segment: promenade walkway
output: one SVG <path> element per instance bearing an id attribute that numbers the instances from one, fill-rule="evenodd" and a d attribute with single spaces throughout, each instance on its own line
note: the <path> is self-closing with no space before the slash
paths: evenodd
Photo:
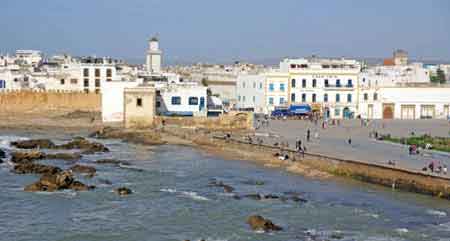
<path id="1" fill-rule="evenodd" d="M 450 124 L 444 120 L 416 120 L 412 121 L 408 120 L 376 120 L 371 122 L 365 127 L 361 127 L 359 120 L 342 120 L 340 126 L 330 126 L 326 129 L 322 129 L 320 123 L 317 126 L 313 123 L 309 121 L 293 120 L 271 120 L 268 127 L 260 127 L 255 134 L 267 144 L 279 143 L 288 141 L 289 147 L 294 148 L 296 139 L 301 139 L 308 152 L 331 156 L 344 159 L 357 160 L 362 160 L 376 163 L 387 164 L 389 160 L 395 161 L 397 167 L 406 168 L 412 170 L 420 170 L 433 160 L 437 160 L 446 165 L 450 168 L 450 154 L 446 153 L 431 151 L 424 151 L 419 155 L 409 155 L 407 146 L 375 140 L 369 137 L 369 132 L 376 131 L 381 134 L 390 134 L 394 136 L 404 137 L 409 135 L 412 131 L 416 135 L 429 134 L 433 136 L 443 136 L 448 137 L 450 134 Z M 310 129 L 311 137 L 310 142 L 306 142 L 306 134 L 308 129 Z M 315 132 L 318 132 L 319 138 L 315 138 Z M 352 144 L 347 143 L 350 137 L 352 140 Z M 450 173 L 446 174 L 450 177 Z"/>

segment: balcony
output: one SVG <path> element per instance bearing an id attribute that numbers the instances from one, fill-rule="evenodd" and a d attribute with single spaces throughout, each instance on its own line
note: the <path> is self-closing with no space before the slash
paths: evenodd
<path id="1" fill-rule="evenodd" d="M 326 88 L 324 89 L 353 89 L 355 86 L 353 84 L 339 85 L 341 84 L 333 85 L 328 84 L 328 85 L 323 86 Z"/>

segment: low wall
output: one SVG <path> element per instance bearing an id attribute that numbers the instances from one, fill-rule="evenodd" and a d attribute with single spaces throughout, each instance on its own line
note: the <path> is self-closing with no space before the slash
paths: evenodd
<path id="1" fill-rule="evenodd" d="M 305 153 L 305 157 L 301 158 L 292 150 L 286 149 L 282 151 L 290 152 L 290 155 L 301 161 L 301 163 L 318 170 L 341 176 L 346 176 L 361 181 L 380 185 L 396 189 L 435 196 L 447 199 L 450 199 L 450 178 L 439 176 L 432 174 L 419 171 L 414 171 L 385 165 L 370 163 L 362 161 L 351 160 L 347 160 L 311 153 Z M 231 149 L 238 150 L 243 149 L 257 153 L 264 153 L 268 156 L 273 156 L 274 153 L 281 151 L 280 148 L 264 145 L 250 144 L 243 141 L 232 139 L 228 139 L 221 137 L 214 137 L 214 143 L 220 146 Z"/>
<path id="2" fill-rule="evenodd" d="M 87 111 L 101 111 L 101 95 L 93 93 L 73 92 L 42 91 L 0 91 L 0 112 L 23 112 L 32 111 L 36 112 L 43 111 L 72 111 L 76 110 Z"/>
<path id="3" fill-rule="evenodd" d="M 159 116 L 155 117 L 155 125 L 162 125 L 163 120 L 165 123 L 165 125 L 172 125 L 181 127 L 198 128 L 212 130 L 249 130 L 253 128 L 253 113 L 240 112 L 238 113 L 231 113 L 217 117 L 169 117 Z"/>

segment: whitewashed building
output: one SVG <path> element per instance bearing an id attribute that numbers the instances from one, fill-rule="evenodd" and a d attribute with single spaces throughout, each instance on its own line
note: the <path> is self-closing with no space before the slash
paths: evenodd
<path id="1" fill-rule="evenodd" d="M 450 93 L 450 86 L 444 87 L 445 86 L 436 87 L 430 86 L 414 87 L 409 86 L 395 87 L 389 87 L 365 88 L 361 89 L 361 93 L 359 103 L 359 112 L 362 118 L 369 119 L 444 119 L 449 117 Z"/>
<path id="2" fill-rule="evenodd" d="M 202 86 L 195 83 L 182 83 L 178 84 L 168 84 L 156 89 L 156 110 L 158 115 L 175 116 L 207 116 L 207 87 Z"/>
<path id="3" fill-rule="evenodd" d="M 307 104 L 311 106 L 313 110 L 331 118 L 354 118 L 357 112 L 358 90 L 358 76 L 360 72 L 360 63 L 355 60 L 339 59 L 321 59 L 313 57 L 308 59 L 284 59 L 280 64 L 279 69 L 273 69 L 259 75 L 239 76 L 237 88 L 238 102 L 238 108 L 249 109 L 253 108 L 255 112 L 268 114 L 278 107 L 286 107 L 292 105 Z"/>
<path id="4" fill-rule="evenodd" d="M 267 113 L 265 93 L 266 83 L 266 74 L 240 74 L 237 79 L 236 87 L 237 99 L 236 107 L 237 109 L 253 111 L 256 113 Z"/>

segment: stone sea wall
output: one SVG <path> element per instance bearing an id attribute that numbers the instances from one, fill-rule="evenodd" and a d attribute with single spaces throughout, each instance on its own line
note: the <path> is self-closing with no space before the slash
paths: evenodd
<path id="1" fill-rule="evenodd" d="M 290 160 L 285 162 L 286 165 L 295 165 L 297 163 L 310 168 L 332 174 L 338 176 L 343 176 L 369 183 L 376 184 L 395 189 L 412 192 L 430 195 L 450 200 L 450 179 L 445 177 L 419 171 L 414 171 L 386 165 L 370 163 L 363 161 L 347 160 L 311 153 L 305 153 L 305 157 L 301 158 L 292 150 L 283 150 L 291 154 L 290 156 L 296 158 L 295 163 Z M 220 137 L 216 137 L 213 142 L 224 150 L 233 151 L 239 151 L 244 150 L 248 155 L 253 152 L 260 156 L 263 155 L 268 158 L 273 157 L 273 154 L 281 151 L 277 147 L 261 145 L 251 144 L 239 140 L 227 139 Z"/>
<path id="2" fill-rule="evenodd" d="M 165 125 L 169 125 L 187 128 L 194 128 L 207 129 L 212 131 L 221 130 L 249 130 L 253 128 L 253 114 L 244 112 L 238 112 L 234 113 L 231 113 L 217 117 L 169 117 L 157 116 L 155 119 L 155 125 L 161 125 L 164 120 Z"/>
<path id="3" fill-rule="evenodd" d="M 31 111 L 35 112 L 44 111 L 73 111 L 77 110 L 84 111 L 101 111 L 101 95 L 93 93 L 73 92 L 43 91 L 0 91 L 0 112 L 26 112 Z"/>

